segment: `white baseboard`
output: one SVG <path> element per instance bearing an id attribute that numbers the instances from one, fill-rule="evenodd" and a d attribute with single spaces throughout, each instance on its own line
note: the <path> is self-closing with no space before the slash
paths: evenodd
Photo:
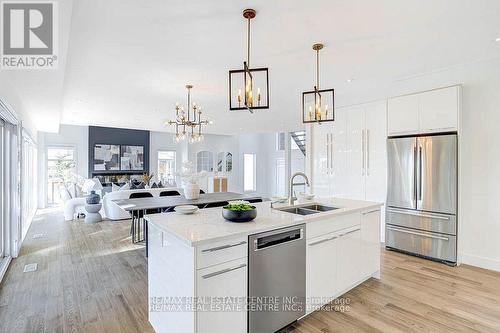
<path id="1" fill-rule="evenodd" d="M 461 258 L 460 263 L 478 267 L 486 269 L 498 271 L 500 272 L 500 260 L 492 258 L 484 257 L 462 253 L 461 254 Z"/>
<path id="2" fill-rule="evenodd" d="M 9 256 L 10 257 L 5 257 L 1 259 L 0 260 L 0 283 L 1 283 L 5 274 L 10 263 L 12 258 Z"/>

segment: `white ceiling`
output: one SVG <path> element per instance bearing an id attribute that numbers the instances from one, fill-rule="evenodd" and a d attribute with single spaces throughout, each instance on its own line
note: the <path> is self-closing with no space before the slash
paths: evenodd
<path id="1" fill-rule="evenodd" d="M 28 95 L 30 112 L 37 113 L 37 102 L 58 106 L 43 112 L 43 121 L 37 122 L 40 129 L 50 130 L 57 123 L 136 128 L 165 131 L 164 121 L 172 118 L 175 101 L 185 102 L 185 83 L 192 83 L 194 98 L 215 122 L 206 130 L 210 133 L 227 134 L 301 128 L 301 92 L 313 88 L 315 60 L 311 45 L 317 41 L 326 44 L 321 54 L 321 85 L 325 88 L 335 87 L 337 106 L 348 102 L 348 97 L 357 96 L 360 102 L 372 90 L 412 76 L 466 63 L 500 57 L 500 44 L 494 41 L 500 34 L 500 1 L 492 0 L 320 0 L 314 1 L 292 0 L 285 1 L 195 0 L 151 0 L 145 1 L 127 0 L 73 1 L 71 24 L 62 24 L 62 33 L 67 35 L 69 43 L 65 67 L 47 77 L 37 77 L 39 86 L 58 91 L 54 93 Z M 247 7 L 254 7 L 258 13 L 252 24 L 252 66 L 269 68 L 271 109 L 250 114 L 246 111 L 230 112 L 228 106 L 228 70 L 241 68 L 245 55 L 245 23 L 240 12 Z"/>

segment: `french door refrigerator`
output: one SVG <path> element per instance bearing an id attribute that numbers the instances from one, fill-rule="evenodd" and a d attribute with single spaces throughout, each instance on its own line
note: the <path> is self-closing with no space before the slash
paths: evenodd
<path id="1" fill-rule="evenodd" d="M 386 247 L 452 264 L 456 263 L 457 252 L 456 248 L 457 232 L 457 134 L 444 134 L 441 135 L 389 138 L 387 147 L 388 159 L 388 184 L 386 216 Z"/>

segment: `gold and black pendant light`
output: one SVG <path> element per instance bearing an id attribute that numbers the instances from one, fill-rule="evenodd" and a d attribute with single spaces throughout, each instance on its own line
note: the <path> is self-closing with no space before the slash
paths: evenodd
<path id="1" fill-rule="evenodd" d="M 251 21 L 256 15 L 255 9 L 245 9 L 242 16 L 248 21 L 247 36 L 247 60 L 243 62 L 243 69 L 229 71 L 229 102 L 230 110 L 249 110 L 252 114 L 255 109 L 269 109 L 269 89 L 268 68 L 251 68 L 250 61 L 250 33 Z"/>
<path id="2" fill-rule="evenodd" d="M 335 121 L 334 110 L 334 89 L 320 89 L 319 51 L 325 46 L 319 43 L 313 45 L 312 48 L 316 53 L 316 84 L 313 91 L 307 91 L 302 93 L 302 105 L 303 123 Z"/>

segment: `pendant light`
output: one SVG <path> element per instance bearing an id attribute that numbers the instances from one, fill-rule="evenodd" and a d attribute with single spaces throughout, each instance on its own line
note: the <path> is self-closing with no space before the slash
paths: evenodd
<path id="1" fill-rule="evenodd" d="M 176 134 L 173 141 L 177 143 L 186 139 L 191 143 L 199 142 L 203 140 L 202 125 L 212 124 L 212 122 L 208 120 L 202 120 L 202 107 L 193 102 L 191 106 L 191 90 L 194 86 L 190 84 L 186 85 L 187 91 L 187 111 L 177 102 L 175 108 L 175 120 L 168 121 L 165 125 L 175 125 L 176 130 Z"/>
<path id="2" fill-rule="evenodd" d="M 302 113 L 303 123 L 323 122 L 334 121 L 334 89 L 320 89 L 320 80 L 319 51 L 324 47 L 323 43 L 313 44 L 312 48 L 316 53 L 316 84 L 313 91 L 307 91 L 302 93 Z"/>
<path id="3" fill-rule="evenodd" d="M 255 18 L 257 12 L 253 9 L 244 9 L 243 16 L 247 21 L 247 59 L 243 63 L 243 69 L 233 70 L 229 70 L 229 104 L 230 110 L 249 110 L 252 114 L 255 109 L 269 109 L 269 89 L 268 68 L 251 68 L 250 62 L 251 20 Z"/>

